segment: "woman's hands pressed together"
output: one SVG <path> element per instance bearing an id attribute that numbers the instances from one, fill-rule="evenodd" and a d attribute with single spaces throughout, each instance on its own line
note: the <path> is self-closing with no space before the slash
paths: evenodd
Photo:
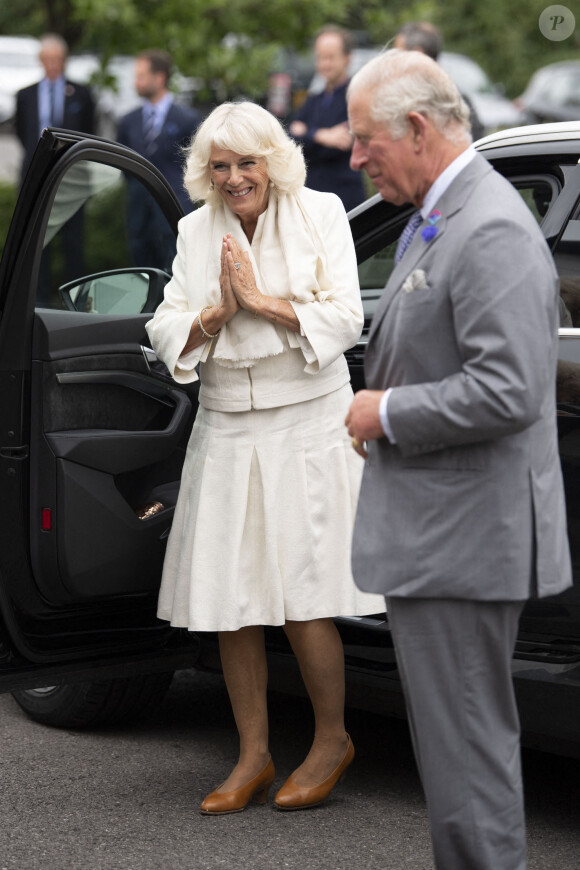
<path id="1" fill-rule="evenodd" d="M 223 237 L 221 254 L 220 283 L 221 296 L 219 304 L 204 309 L 201 316 L 205 332 L 214 335 L 242 309 L 261 315 L 269 321 L 296 332 L 300 332 L 300 323 L 290 302 L 262 294 L 258 288 L 248 252 L 243 251 L 240 245 L 230 233 Z M 187 353 L 205 342 L 208 338 L 201 330 L 196 318 L 192 326 L 187 343 L 181 353 Z"/>
<path id="2" fill-rule="evenodd" d="M 262 295 L 256 284 L 255 278 L 248 252 L 244 252 L 239 244 L 232 235 L 224 236 L 225 263 L 228 274 L 230 286 L 239 307 L 257 313 L 261 307 Z"/>
<path id="3" fill-rule="evenodd" d="M 230 266 L 227 258 L 228 250 L 226 239 L 224 236 L 221 252 L 221 263 L 219 280 L 221 295 L 219 304 L 205 308 L 200 315 L 205 332 L 215 336 L 225 323 L 229 322 L 240 309 L 240 305 L 232 287 Z M 188 340 L 181 354 L 185 354 L 205 343 L 207 337 L 202 331 L 196 318 L 192 324 Z"/>
<path id="4" fill-rule="evenodd" d="M 226 258 L 229 269 L 230 283 L 235 297 L 240 307 L 263 317 L 271 323 L 281 326 L 296 332 L 300 332 L 300 323 L 291 303 L 286 300 L 262 294 L 257 285 L 248 252 L 244 252 L 232 235 L 229 234 L 223 238 L 227 248 Z"/>
<path id="5" fill-rule="evenodd" d="M 222 243 L 221 256 L 220 282 L 221 298 L 218 310 L 222 312 L 223 318 L 223 323 L 228 322 L 235 314 L 240 309 L 240 305 L 233 290 L 230 274 L 230 266 L 227 258 L 228 248 L 225 237 Z"/>

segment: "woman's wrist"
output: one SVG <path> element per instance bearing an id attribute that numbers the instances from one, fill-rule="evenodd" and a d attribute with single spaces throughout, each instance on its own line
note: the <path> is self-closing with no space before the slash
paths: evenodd
<path id="1" fill-rule="evenodd" d="M 222 327 L 234 315 L 226 310 L 221 301 L 218 305 L 206 306 L 202 308 L 195 321 L 200 328 L 203 340 L 208 340 L 218 335 Z"/>
<path id="2" fill-rule="evenodd" d="M 221 303 L 214 306 L 203 306 L 199 313 L 195 317 L 192 324 L 189 337 L 181 355 L 183 355 L 191 351 L 218 336 L 223 325 L 230 319 L 233 314 L 228 315 L 224 306 Z"/>
<path id="3" fill-rule="evenodd" d="M 221 326 L 217 328 L 214 326 L 208 326 L 208 321 L 204 325 L 203 314 L 211 311 L 211 306 L 206 306 L 201 309 L 196 319 L 199 327 L 203 336 L 206 340 L 216 338 L 219 334 Z M 214 332 L 208 331 L 214 328 Z"/>
<path id="4" fill-rule="evenodd" d="M 260 294 L 255 297 L 250 306 L 248 311 L 253 312 L 253 318 L 256 319 L 261 312 L 263 300 L 264 298 L 263 294 Z"/>
<path id="5" fill-rule="evenodd" d="M 261 295 L 259 308 L 255 308 L 254 317 L 260 315 L 272 324 L 281 326 L 296 332 L 300 332 L 300 323 L 290 302 L 281 298 Z"/>

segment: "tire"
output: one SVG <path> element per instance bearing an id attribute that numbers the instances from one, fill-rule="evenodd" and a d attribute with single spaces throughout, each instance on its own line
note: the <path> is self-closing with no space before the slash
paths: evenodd
<path id="1" fill-rule="evenodd" d="M 62 728 L 81 729 L 124 723 L 140 719 L 152 712 L 161 702 L 168 689 L 173 677 L 172 671 L 155 674 L 147 674 L 134 677 L 95 682 L 85 682 L 26 690 L 19 690 L 11 693 L 15 700 L 31 719 L 45 725 Z"/>

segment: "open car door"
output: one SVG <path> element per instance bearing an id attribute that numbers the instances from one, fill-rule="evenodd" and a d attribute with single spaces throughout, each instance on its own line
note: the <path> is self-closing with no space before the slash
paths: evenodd
<path id="1" fill-rule="evenodd" d="M 164 672 L 158 683 L 168 684 L 164 673 L 195 661 L 196 639 L 157 620 L 155 610 L 164 552 L 178 489 L 184 453 L 197 405 L 197 389 L 179 389 L 148 347 L 145 324 L 161 299 L 171 266 L 181 208 L 166 181 L 146 160 L 120 145 L 64 131 L 49 130 L 44 132 L 17 204 L 0 269 L 0 691 L 50 686 L 41 693 L 19 693 L 19 699 L 47 708 L 46 698 L 62 695 L 64 681 L 122 681 L 141 673 Z M 143 209 L 155 215 L 154 225 L 165 240 L 162 258 L 136 252 L 128 235 L 128 190 L 138 190 Z"/>

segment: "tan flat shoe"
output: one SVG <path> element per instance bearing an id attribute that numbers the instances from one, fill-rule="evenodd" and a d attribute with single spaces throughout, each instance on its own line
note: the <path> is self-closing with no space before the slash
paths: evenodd
<path id="1" fill-rule="evenodd" d="M 211 793 L 204 799 L 200 809 L 202 814 L 220 815 L 243 811 L 251 800 L 262 805 L 266 803 L 268 794 L 275 777 L 275 769 L 271 757 L 264 769 L 251 780 L 243 786 L 230 792 L 220 792 L 216 790 Z"/>
<path id="2" fill-rule="evenodd" d="M 277 808 L 283 810 L 294 810 L 312 807 L 320 804 L 327 798 L 336 784 L 344 778 L 346 769 L 354 759 L 354 747 L 351 739 L 348 734 L 348 744 L 344 757 L 334 771 L 319 785 L 311 787 L 303 787 L 296 784 L 291 775 L 275 796 L 274 803 Z"/>

